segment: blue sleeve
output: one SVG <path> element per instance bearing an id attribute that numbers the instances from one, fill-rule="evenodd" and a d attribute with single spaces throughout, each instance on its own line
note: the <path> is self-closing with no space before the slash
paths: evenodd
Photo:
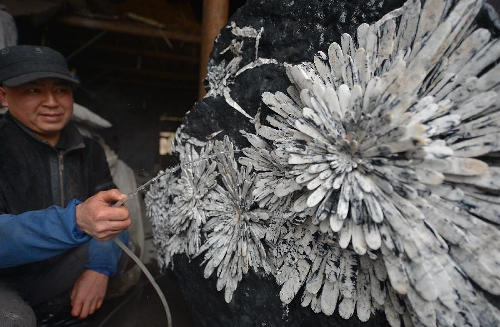
<path id="1" fill-rule="evenodd" d="M 31 211 L 18 215 L 4 214 L 0 214 L 0 269 L 12 267 L 43 260 L 62 253 L 74 247 L 89 241 L 92 238 L 79 229 L 76 224 L 76 205 L 81 202 L 77 200 L 72 200 L 65 209 L 57 206 L 52 206 L 43 210 Z"/>
<path id="2" fill-rule="evenodd" d="M 89 245 L 89 259 L 85 268 L 105 274 L 109 276 L 113 276 L 117 273 L 118 264 L 122 254 L 121 248 L 115 243 L 113 239 L 102 242 L 92 238 Z M 128 229 L 117 236 L 124 244 L 128 244 L 129 238 Z"/>

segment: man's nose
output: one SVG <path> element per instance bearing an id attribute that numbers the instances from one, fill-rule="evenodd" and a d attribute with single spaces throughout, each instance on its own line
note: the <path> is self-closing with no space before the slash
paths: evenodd
<path id="1" fill-rule="evenodd" d="M 53 91 L 48 91 L 44 93 L 44 105 L 53 107 L 58 105 L 56 98 L 56 96 Z"/>

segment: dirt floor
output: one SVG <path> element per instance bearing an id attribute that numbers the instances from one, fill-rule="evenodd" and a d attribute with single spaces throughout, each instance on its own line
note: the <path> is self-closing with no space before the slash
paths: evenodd
<path id="1" fill-rule="evenodd" d="M 93 327 L 163 327 L 167 326 L 167 321 L 166 314 L 161 301 L 156 291 L 143 273 L 138 284 L 132 288 L 122 297 L 110 300 L 104 303 L 102 308 L 89 319 L 78 326 Z M 175 276 L 170 271 L 165 274 L 160 274 L 155 262 L 147 264 L 147 268 L 153 276 L 160 287 L 167 300 L 171 314 L 173 327 L 195 327 L 189 317 L 188 309 L 180 293 Z"/>

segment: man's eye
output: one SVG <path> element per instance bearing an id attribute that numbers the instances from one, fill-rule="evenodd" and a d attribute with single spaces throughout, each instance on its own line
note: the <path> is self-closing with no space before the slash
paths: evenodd
<path id="1" fill-rule="evenodd" d="M 28 89 L 28 92 L 31 93 L 37 93 L 38 91 L 39 90 L 35 88 L 32 88 Z"/>
<path id="2" fill-rule="evenodd" d="M 66 87 L 62 87 L 64 88 L 58 88 L 56 91 L 59 93 L 66 93 L 70 92 L 70 88 Z"/>

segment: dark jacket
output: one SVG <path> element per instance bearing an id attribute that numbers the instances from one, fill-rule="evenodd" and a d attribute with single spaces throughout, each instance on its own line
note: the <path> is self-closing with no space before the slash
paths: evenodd
<path id="1" fill-rule="evenodd" d="M 59 143 L 54 147 L 39 138 L 13 118 L 10 114 L 6 113 L 0 120 L 0 214 L 12 214 L 16 215 L 30 211 L 45 209 L 53 205 L 64 207 L 73 199 L 82 201 L 102 190 L 114 188 L 104 151 L 98 142 L 92 139 L 82 136 L 74 125 L 70 123 L 63 129 Z M 92 240 L 89 249 L 89 260 L 87 268 L 110 274 L 114 273 L 121 253 L 120 249 L 112 241 L 102 242 Z"/>

